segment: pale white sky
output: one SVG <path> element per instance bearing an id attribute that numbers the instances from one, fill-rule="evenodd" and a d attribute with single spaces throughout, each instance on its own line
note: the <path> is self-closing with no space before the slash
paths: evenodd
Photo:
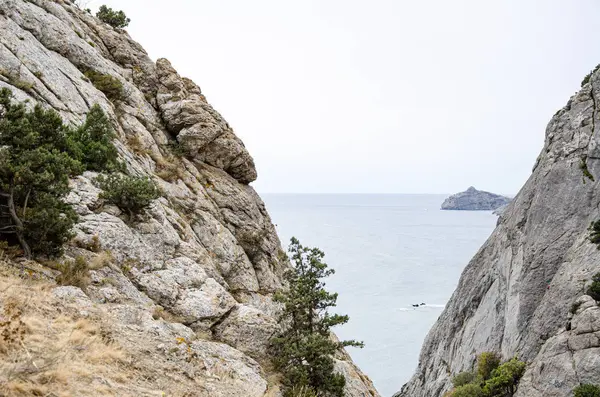
<path id="1" fill-rule="evenodd" d="M 97 0 L 91 3 L 93 9 L 103 3 L 126 12 L 132 20 L 128 32 L 146 48 L 152 58 L 167 57 L 181 74 L 196 81 L 214 107 L 229 121 L 256 161 L 260 178 L 253 184 L 259 192 L 342 193 L 452 193 L 472 186 L 500 193 L 515 194 L 526 180 L 542 146 L 545 127 L 553 114 L 578 89 L 582 77 L 600 61 L 600 23 L 600 2 L 593 0 L 427 0 L 359 0 Z"/>

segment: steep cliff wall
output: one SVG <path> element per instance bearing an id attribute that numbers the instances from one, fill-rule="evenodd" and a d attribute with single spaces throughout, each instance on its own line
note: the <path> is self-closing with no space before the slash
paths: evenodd
<path id="1" fill-rule="evenodd" d="M 496 351 L 508 358 L 516 355 L 530 364 L 517 393 L 518 397 L 568 397 L 573 387 L 580 383 L 597 383 L 600 378 L 600 314 L 596 305 L 583 296 L 586 284 L 600 268 L 600 251 L 586 239 L 590 222 L 600 218 L 600 187 L 597 181 L 600 176 L 600 124 L 598 119 L 600 84 L 600 73 L 594 73 L 589 83 L 570 99 L 567 105 L 553 116 L 547 128 L 544 146 L 535 164 L 532 175 L 501 217 L 494 232 L 464 270 L 457 288 L 440 317 L 426 338 L 416 373 L 398 395 L 409 397 L 438 397 L 448 388 L 451 375 L 470 368 L 474 364 L 475 356 L 484 351 Z M 578 298 L 583 303 L 573 317 L 568 311 Z M 583 174 L 585 166 L 596 177 L 594 182 Z"/>
<path id="2" fill-rule="evenodd" d="M 97 323 L 127 359 L 130 380 L 124 383 L 107 375 L 104 379 L 91 376 L 87 395 L 100 394 L 99 382 L 109 395 L 161 395 L 262 397 L 278 395 L 277 376 L 270 372 L 265 343 L 277 327 L 271 293 L 282 286 L 282 275 L 288 263 L 263 202 L 249 184 L 258 176 L 251 156 L 225 120 L 209 104 L 199 88 L 193 81 L 180 77 L 167 60 L 151 61 L 144 50 L 122 30 L 112 28 L 66 1 L 34 0 L 0 0 L 0 87 L 10 87 L 18 101 L 38 103 L 58 111 L 65 121 L 80 124 L 92 105 L 99 104 L 109 116 L 118 135 L 118 148 L 130 174 L 151 176 L 164 193 L 144 216 L 131 223 L 115 206 L 105 205 L 98 197 L 100 192 L 91 182 L 95 175 L 88 172 L 72 181 L 73 190 L 67 199 L 80 215 L 76 238 L 66 252 L 72 256 L 81 255 L 93 261 L 109 250 L 112 256 L 107 265 L 92 271 L 92 282 L 85 293 L 74 287 L 56 287 L 51 284 L 55 273 L 31 263 L 26 265 L 40 273 L 53 291 L 47 299 L 61 312 Z M 337 368 L 348 376 L 348 396 L 378 396 L 371 383 L 345 356 L 340 356 Z M 123 83 L 125 98 L 111 101 L 83 74 L 90 70 L 111 76 Z M 171 152 L 176 141 L 189 153 L 182 159 Z M 77 394 L 88 378 L 80 377 L 76 387 L 65 391 Z M 8 308 L 6 301 L 0 301 L 0 307 Z M 0 386 L 8 381 L 0 376 Z"/>

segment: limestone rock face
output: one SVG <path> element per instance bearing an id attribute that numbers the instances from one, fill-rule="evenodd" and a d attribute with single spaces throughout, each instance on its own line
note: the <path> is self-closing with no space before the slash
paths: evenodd
<path id="1" fill-rule="evenodd" d="M 478 190 L 473 187 L 469 187 L 466 191 L 450 196 L 442 203 L 441 208 L 443 210 L 495 210 L 506 205 L 510 202 L 509 198 L 500 195 Z"/>
<path id="2" fill-rule="evenodd" d="M 130 38 L 126 31 L 113 28 L 64 0 L 0 0 L 0 87 L 12 89 L 15 100 L 55 109 L 66 122 L 80 124 L 93 104 L 99 104 L 109 117 L 118 136 L 117 147 L 129 173 L 151 177 L 164 193 L 145 214 L 132 218 L 99 198 L 100 190 L 92 183 L 97 174 L 89 172 L 72 180 L 72 191 L 67 199 L 80 216 L 73 245 L 67 251 L 68 257 L 82 256 L 98 264 L 91 273 L 91 285 L 83 292 L 73 287 L 59 287 L 54 294 L 59 304 L 81 307 L 82 311 L 108 317 L 114 334 L 122 336 L 121 344 L 127 353 L 158 369 L 147 377 L 158 380 L 165 375 L 161 390 L 139 390 L 130 395 L 170 395 L 168 378 L 178 383 L 178 390 L 190 390 L 188 395 L 213 396 L 276 396 L 277 378 L 271 373 L 267 348 L 268 340 L 277 329 L 278 306 L 272 302 L 272 293 L 283 287 L 283 275 L 289 265 L 264 204 L 249 183 L 258 178 L 253 159 L 227 122 L 208 102 L 197 84 L 180 76 L 165 58 L 153 63 L 141 46 Z M 112 76 L 123 85 L 125 97 L 111 102 L 83 73 L 90 70 Z M 369 382 L 347 356 L 343 361 L 349 374 L 360 374 L 362 380 L 350 379 L 349 397 L 360 397 L 360 382 Z"/>
<path id="3" fill-rule="evenodd" d="M 589 83 L 570 99 L 567 105 L 553 116 L 547 128 L 545 143 L 529 179 L 501 216 L 497 228 L 464 270 L 458 286 L 437 322 L 430 331 L 423 346 L 416 374 L 398 395 L 404 397 L 440 397 L 449 388 L 452 374 L 471 368 L 477 354 L 486 351 L 497 351 L 506 359 L 516 356 L 529 363 L 517 395 L 521 397 L 542 396 L 567 397 L 578 382 L 598 379 L 597 307 L 586 297 L 571 321 L 569 312 L 571 307 L 584 293 L 587 283 L 600 269 L 600 251 L 588 241 L 588 228 L 591 222 L 600 218 L 600 186 L 597 181 L 600 176 L 600 125 L 598 117 L 598 95 L 600 91 L 600 73 L 594 73 Z M 594 180 L 584 174 L 586 167 Z"/>

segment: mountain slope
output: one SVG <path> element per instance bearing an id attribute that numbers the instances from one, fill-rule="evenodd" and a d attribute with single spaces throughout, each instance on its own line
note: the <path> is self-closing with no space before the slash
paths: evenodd
<path id="1" fill-rule="evenodd" d="M 569 311 L 574 302 L 584 294 L 585 286 L 594 274 L 600 271 L 600 254 L 596 247 L 587 240 L 589 224 L 600 217 L 600 185 L 585 174 L 586 168 L 594 177 L 600 177 L 600 124 L 598 120 L 598 95 L 600 91 L 600 74 L 594 73 L 587 84 L 569 100 L 568 104 L 554 115 L 547 128 L 544 146 L 535 164 L 532 175 L 500 218 L 497 228 L 464 270 L 457 288 L 440 317 L 426 338 L 416 373 L 397 395 L 409 397 L 437 397 L 450 388 L 451 375 L 472 367 L 476 354 L 486 351 L 497 351 L 506 359 L 516 355 L 530 364 L 517 393 L 519 397 L 568 396 L 574 386 L 582 382 L 597 382 L 600 374 L 599 356 L 600 316 L 594 305 L 583 305 L 573 318 Z"/>
<path id="2" fill-rule="evenodd" d="M 113 28 L 64 0 L 0 0 L 0 87 L 11 88 L 17 100 L 56 109 L 65 121 L 80 124 L 93 104 L 99 104 L 111 120 L 118 136 L 118 149 L 130 174 L 151 176 L 165 194 L 154 202 L 148 213 L 132 222 L 116 207 L 104 204 L 92 180 L 96 175 L 90 171 L 72 181 L 73 190 L 67 198 L 80 216 L 75 238 L 66 254 L 72 257 L 80 256 L 100 265 L 91 272 L 91 283 L 84 292 L 74 287 L 54 287 L 55 271 L 27 262 L 28 273 L 48 284 L 57 303 L 75 318 L 89 318 L 105 325 L 112 341 L 127 359 L 136 380 L 126 387 L 114 379 L 80 378 L 92 395 L 101 394 L 94 384 L 103 383 L 108 394 L 131 395 L 242 396 L 278 396 L 277 375 L 271 372 L 265 345 L 277 326 L 272 293 L 282 286 L 282 274 L 288 266 L 274 227 L 260 197 L 248 184 L 258 176 L 251 156 L 223 117 L 209 105 L 200 88 L 193 81 L 180 77 L 167 60 L 151 61 L 142 47 L 121 30 Z M 348 376 L 348 396 L 378 396 L 371 383 L 346 356 L 340 356 L 336 366 Z M 97 76 L 111 76 L 123 85 L 124 97 L 111 100 L 98 89 L 90 70 Z M 5 312 L 9 306 L 6 300 L 0 300 L 0 319 L 11 318 Z M 0 388 L 10 380 L 0 375 Z M 48 391 L 58 394 L 72 389 L 66 388 Z M 0 320 L 3 328 L 11 325 Z M 157 367 L 149 373 L 152 362 Z M 178 155 L 182 148 L 187 156 Z M 10 261 L 0 264 L 8 268 Z"/>

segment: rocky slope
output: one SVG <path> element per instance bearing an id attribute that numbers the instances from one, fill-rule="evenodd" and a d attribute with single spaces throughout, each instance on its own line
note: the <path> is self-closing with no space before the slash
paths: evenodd
<path id="1" fill-rule="evenodd" d="M 596 180 L 600 175 L 600 124 L 598 120 L 600 84 L 600 73 L 594 73 L 591 79 L 565 106 L 553 116 L 547 128 L 544 146 L 535 164 L 532 175 L 500 218 L 497 228 L 464 270 L 457 288 L 440 317 L 426 338 L 416 373 L 397 395 L 408 397 L 439 397 L 449 388 L 450 375 L 472 367 L 476 354 L 486 351 L 497 351 L 505 358 L 516 356 L 530 363 L 518 390 L 516 397 L 569 397 L 573 387 L 580 383 L 597 383 L 600 378 L 600 309 L 584 295 L 586 285 L 594 274 L 600 271 L 600 251 L 587 240 L 587 229 L 591 222 L 600 218 L 600 186 Z M 573 315 L 569 313 L 574 302 L 582 303 Z"/>
<path id="2" fill-rule="evenodd" d="M 118 135 L 118 148 L 130 173 L 151 176 L 166 194 L 153 204 L 146 216 L 129 223 L 116 207 L 104 205 L 98 197 L 99 190 L 90 182 L 95 175 L 89 172 L 72 181 L 73 190 L 68 199 L 80 216 L 76 238 L 66 253 L 71 256 L 82 255 L 91 262 L 100 263 L 91 274 L 91 284 L 85 291 L 72 287 L 55 287 L 52 281 L 56 273 L 35 263 L 24 264 L 32 277 L 45 279 L 54 308 L 74 318 L 102 325 L 102 335 L 108 335 L 130 370 L 126 376 L 88 374 L 76 377 L 78 384 L 63 382 L 53 395 L 81 395 L 75 390 L 87 390 L 86 395 L 176 396 L 247 397 L 278 396 L 277 375 L 271 372 L 265 343 L 277 328 L 276 309 L 271 294 L 282 285 L 282 275 L 288 264 L 265 206 L 250 184 L 258 176 L 251 156 L 225 120 L 209 104 L 199 88 L 193 81 L 179 76 L 167 60 L 151 61 L 141 46 L 124 31 L 110 27 L 66 1 L 36 0 L 0 0 L 0 87 L 10 87 L 17 100 L 38 103 L 58 111 L 65 121 L 80 124 L 93 104 L 99 104 L 109 116 Z M 348 377 L 348 397 L 378 396 L 371 383 L 343 354 L 336 365 Z M 112 102 L 83 75 L 88 69 L 117 78 L 124 86 L 126 98 Z M 190 154 L 183 159 L 173 154 L 171 148 L 176 141 Z M 0 301 L 0 325 L 6 327 L 7 299 Z M 9 371 L 0 371 L 0 388 L 13 381 L 6 377 Z M 11 392 L 20 394 L 17 385 Z M 66 379 L 75 379 L 67 371 Z M 32 330 L 37 320 L 30 320 Z"/>
<path id="3" fill-rule="evenodd" d="M 487 192 L 478 190 L 473 187 L 469 187 L 466 191 L 455 194 L 449 197 L 442 203 L 441 208 L 443 210 L 495 210 L 506 205 L 510 202 L 510 198 Z"/>

